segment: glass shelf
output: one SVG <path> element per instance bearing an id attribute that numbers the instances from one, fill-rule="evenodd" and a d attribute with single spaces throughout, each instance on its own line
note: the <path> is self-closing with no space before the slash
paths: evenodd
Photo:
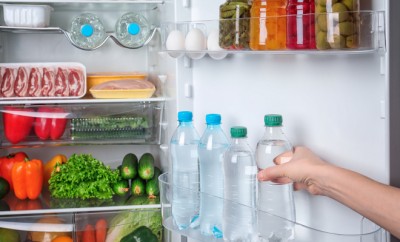
<path id="1" fill-rule="evenodd" d="M 318 211 L 318 216 L 313 218 L 313 224 L 308 224 L 297 221 L 303 221 L 303 219 L 298 217 L 296 221 L 291 221 L 268 212 L 262 212 L 250 207 L 217 197 L 212 197 L 212 201 L 216 203 L 220 201 L 225 206 L 231 206 L 237 208 L 239 214 L 248 213 L 251 211 L 257 214 L 263 213 L 263 218 L 267 217 L 270 222 L 274 224 L 291 224 L 294 232 L 294 240 L 289 240 L 296 242 L 308 242 L 313 241 L 336 242 L 386 242 L 386 231 L 367 219 L 358 214 L 353 211 L 346 211 L 346 213 L 339 209 L 335 214 L 335 218 L 329 218 L 324 211 Z M 199 241 L 224 241 L 222 238 L 218 239 L 211 236 L 207 236 L 201 233 L 199 226 L 193 223 L 186 229 L 180 230 L 174 220 L 172 214 L 173 203 L 172 198 L 174 189 L 189 190 L 184 193 L 194 197 L 199 197 L 206 196 L 211 198 L 211 195 L 190 190 L 177 186 L 173 186 L 170 182 L 168 173 L 164 173 L 159 177 L 161 206 L 163 218 L 163 226 L 169 230 Z M 238 221 L 242 218 L 235 217 L 239 215 L 229 214 L 230 221 L 228 225 L 233 227 L 241 226 L 234 221 Z M 332 221 L 337 221 L 341 217 L 345 217 L 347 221 L 340 221 L 341 226 L 332 226 Z M 263 242 L 263 239 L 259 238 L 257 232 L 252 241 L 258 241 Z M 269 241 L 282 241 L 279 239 Z M 276 235 L 281 236 L 278 232 Z"/>
<path id="2" fill-rule="evenodd" d="M 2 200 L 1 199 L 0 222 L 2 216 L 17 215 L 26 215 L 62 213 L 89 212 L 104 211 L 127 210 L 141 208 L 160 208 L 159 199 L 149 200 L 148 204 L 144 205 L 138 205 L 135 201 L 135 197 L 131 197 L 127 196 L 121 197 L 115 195 L 112 199 L 88 199 L 84 200 L 80 199 L 60 199 L 52 198 L 47 190 L 43 189 L 41 196 L 35 200 L 21 200 L 15 197 L 12 191 Z M 5 210 L 8 206 L 9 210 Z"/>
<path id="3" fill-rule="evenodd" d="M 97 46 L 93 48 L 89 49 L 83 48 L 75 44 L 72 39 L 71 35 L 68 31 L 58 27 L 50 27 L 38 28 L 22 27 L 0 26 L 0 32 L 3 32 L 19 34 L 64 34 L 71 44 L 76 47 L 80 49 L 89 51 L 97 49 L 104 45 L 110 38 L 118 45 L 125 48 L 132 49 L 138 49 L 143 47 L 147 45 L 153 38 L 158 30 L 158 28 L 154 28 L 150 30 L 146 40 L 140 45 L 132 47 L 128 47 L 119 42 L 117 38 L 115 37 L 115 33 L 107 33 L 107 37 Z"/>
<path id="4" fill-rule="evenodd" d="M 35 3 L 113 3 L 117 4 L 122 3 L 126 3 L 145 4 L 162 4 L 166 1 L 162 0 L 31 0 L 28 2 Z M 2 2 L 5 3 L 20 3 L 25 1 L 15 0 L 9 0 L 7 1 Z"/>

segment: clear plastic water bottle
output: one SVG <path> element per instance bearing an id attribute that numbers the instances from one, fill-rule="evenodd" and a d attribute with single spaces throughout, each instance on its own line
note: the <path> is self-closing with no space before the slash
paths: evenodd
<path id="1" fill-rule="evenodd" d="M 247 242 L 256 241 L 257 221 L 256 205 L 257 187 L 257 179 L 256 181 L 257 168 L 253 153 L 247 142 L 247 127 L 236 126 L 238 127 L 232 127 L 230 131 L 231 135 L 231 144 L 224 157 L 224 197 L 223 220 L 223 233 L 225 241 L 234 241 Z"/>
<path id="2" fill-rule="evenodd" d="M 172 162 L 172 178 L 173 184 L 172 207 L 172 214 L 174 221 L 179 229 L 182 230 L 194 225 L 198 219 L 200 202 L 199 191 L 199 172 L 198 147 L 200 137 L 193 125 L 192 120 L 192 112 L 188 111 L 182 111 L 178 113 L 178 118 L 179 124 L 172 137 L 170 143 L 170 147 Z"/>
<path id="3" fill-rule="evenodd" d="M 139 47 L 143 45 L 146 41 L 149 36 L 150 29 L 149 24 L 146 18 L 142 15 L 138 13 L 133 12 L 129 12 L 120 17 L 116 24 L 116 38 L 123 46 L 128 47 Z"/>
<path id="4" fill-rule="evenodd" d="M 70 32 L 71 39 L 75 45 L 84 49 L 94 49 L 100 46 L 104 42 L 107 37 L 106 32 L 104 26 L 102 22 L 96 14 L 90 13 L 84 13 L 74 18 L 72 22 Z"/>
<path id="5" fill-rule="evenodd" d="M 207 126 L 200 140 L 200 143 L 198 149 L 199 154 L 200 170 L 200 230 L 203 235 L 208 236 L 213 236 L 216 238 L 223 238 L 222 227 L 223 205 L 223 159 L 225 151 L 229 148 L 229 141 L 221 127 L 221 115 L 217 114 L 208 114 L 206 117 Z"/>
<path id="6" fill-rule="evenodd" d="M 271 182 L 258 182 L 258 230 L 263 241 L 278 241 L 285 242 L 294 240 L 294 232 L 295 210 L 293 195 L 293 183 L 283 184 L 279 184 Z M 261 170 L 271 166 L 275 166 L 273 159 L 282 153 L 293 150 L 292 146 L 284 134 L 282 128 L 282 115 L 271 114 L 264 117 L 265 129 L 265 133 L 257 145 L 256 152 L 256 161 L 258 169 Z"/>

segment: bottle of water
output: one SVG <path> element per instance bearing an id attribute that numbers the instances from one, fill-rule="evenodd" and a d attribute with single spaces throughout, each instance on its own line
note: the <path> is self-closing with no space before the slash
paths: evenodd
<path id="1" fill-rule="evenodd" d="M 198 148 L 200 137 L 193 125 L 192 120 L 192 112 L 188 111 L 182 111 L 178 113 L 178 118 L 179 124 L 171 139 L 170 144 L 172 163 L 172 180 L 173 184 L 172 205 L 172 215 L 175 223 L 180 230 L 186 229 L 194 224 L 199 215 L 200 198 L 199 191 L 199 173 Z"/>
<path id="2" fill-rule="evenodd" d="M 295 211 L 293 196 L 293 183 L 283 184 L 279 184 L 271 182 L 258 182 L 258 230 L 263 241 L 278 241 L 285 242 L 294 240 L 294 233 Z M 256 152 L 256 161 L 258 169 L 261 170 L 271 166 L 275 166 L 273 159 L 280 154 L 288 151 L 290 152 L 294 149 L 282 131 L 282 116 L 280 115 L 271 114 L 264 117 L 265 129 L 265 133 L 257 145 Z"/>
<path id="3" fill-rule="evenodd" d="M 223 205 L 223 157 L 225 152 L 229 146 L 229 142 L 221 127 L 221 116 L 218 114 L 208 114 L 206 117 L 207 126 L 200 140 L 200 143 L 198 149 L 199 154 L 200 170 L 200 229 L 202 234 L 206 236 L 213 236 L 216 238 L 223 238 L 222 227 Z"/>
<path id="4" fill-rule="evenodd" d="M 74 18 L 71 25 L 70 34 L 71 39 L 75 45 L 81 48 L 86 49 L 94 49 L 100 46 L 105 40 L 107 38 L 105 29 L 103 24 L 97 15 L 90 13 L 84 13 Z"/>
<path id="5" fill-rule="evenodd" d="M 223 233 L 225 241 L 231 241 L 250 242 L 256 240 L 257 222 L 256 203 L 257 187 L 256 173 L 257 175 L 257 168 L 253 153 L 250 148 L 247 141 L 247 131 L 246 127 L 237 126 L 230 129 L 231 137 L 231 144 L 224 157 L 224 197 L 223 220 Z"/>
<path id="6" fill-rule="evenodd" d="M 129 12 L 120 17 L 116 24 L 116 37 L 120 44 L 126 47 L 139 47 L 143 45 L 146 41 L 149 36 L 150 28 L 147 19 L 142 15 L 138 13 L 133 12 Z"/>

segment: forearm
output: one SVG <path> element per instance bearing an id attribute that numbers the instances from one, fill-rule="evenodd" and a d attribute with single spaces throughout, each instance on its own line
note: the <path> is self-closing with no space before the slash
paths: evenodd
<path id="1" fill-rule="evenodd" d="M 324 169 L 324 171 L 320 173 L 320 183 L 322 194 L 338 201 L 351 208 L 365 217 L 378 224 L 387 230 L 395 236 L 400 238 L 400 189 L 388 186 L 377 182 L 358 173 L 338 167 L 331 167 L 331 166 Z"/>

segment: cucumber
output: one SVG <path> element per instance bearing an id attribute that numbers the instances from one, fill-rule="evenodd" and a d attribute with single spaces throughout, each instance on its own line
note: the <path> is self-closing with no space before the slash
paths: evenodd
<path id="1" fill-rule="evenodd" d="M 158 177 L 161 175 L 161 171 L 160 168 L 159 168 L 155 166 L 154 169 L 154 174 L 152 179 L 157 179 L 158 181 Z"/>
<path id="2" fill-rule="evenodd" d="M 119 196 L 123 196 L 127 194 L 129 191 L 129 181 L 127 180 L 121 180 L 115 183 L 114 183 L 112 187 L 115 194 Z"/>
<path id="3" fill-rule="evenodd" d="M 147 180 L 151 179 L 154 175 L 154 159 L 153 155 L 149 153 L 146 153 L 142 155 L 139 161 L 139 167 L 138 171 L 139 177 L 145 180 Z"/>
<path id="4" fill-rule="evenodd" d="M 145 181 L 138 177 L 139 178 L 135 178 L 137 179 L 132 180 L 131 189 L 132 195 L 136 196 L 140 196 L 144 194 L 145 192 Z"/>
<path id="5" fill-rule="evenodd" d="M 160 191 L 159 190 L 159 185 L 158 180 L 155 176 L 154 178 L 147 181 L 146 184 L 146 194 L 147 194 L 149 198 L 154 198 L 159 195 Z"/>
<path id="6" fill-rule="evenodd" d="M 134 179 L 137 175 L 138 163 L 138 159 L 136 155 L 132 153 L 129 153 L 124 156 L 121 167 L 121 177 L 124 179 Z"/>

